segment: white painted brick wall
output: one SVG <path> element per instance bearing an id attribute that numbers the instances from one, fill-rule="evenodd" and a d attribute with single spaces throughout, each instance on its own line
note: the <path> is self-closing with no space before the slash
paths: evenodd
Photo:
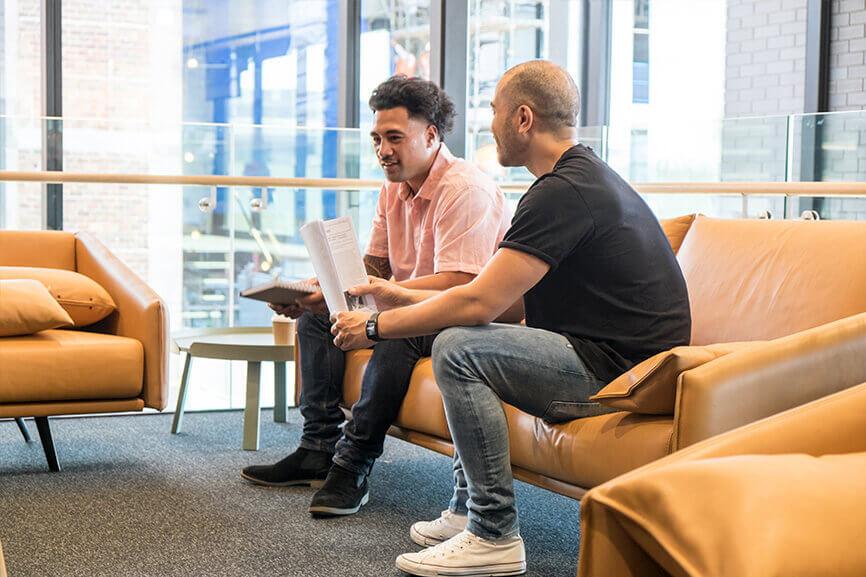
<path id="1" fill-rule="evenodd" d="M 804 75 L 800 72 L 805 69 L 806 0 L 748 0 L 729 3 L 727 19 L 726 68 L 726 100 L 725 113 L 727 117 L 735 117 L 771 114 L 786 114 L 802 112 Z"/>

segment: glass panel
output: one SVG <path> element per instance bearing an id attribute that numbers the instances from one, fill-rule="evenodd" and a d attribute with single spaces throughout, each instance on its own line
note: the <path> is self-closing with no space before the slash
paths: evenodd
<path id="1" fill-rule="evenodd" d="M 362 0 L 361 6 L 360 87 L 360 110 L 362 127 L 372 124 L 372 114 L 367 103 L 370 95 L 377 85 L 392 75 L 399 74 L 430 79 L 430 0 Z"/>
<path id="2" fill-rule="evenodd" d="M 721 165 L 719 173 L 719 181 L 739 181 L 770 182 L 785 181 L 787 177 L 788 117 L 776 117 L 727 119 L 721 125 Z"/>
<path id="3" fill-rule="evenodd" d="M 176 98 L 179 102 L 182 89 L 183 120 L 221 123 L 282 124 L 293 126 L 336 126 L 339 76 L 339 0 L 310 1 L 306 0 L 258 0 L 250 2 L 232 2 L 228 0 L 184 0 L 182 26 L 183 55 L 182 71 L 171 86 L 177 86 Z"/>
<path id="4" fill-rule="evenodd" d="M 0 117 L 0 161 L 2 170 L 17 171 L 42 171 L 43 134 L 50 123 L 56 127 L 58 121 L 16 117 Z M 29 229 L 33 230 L 43 228 L 43 184 L 34 182 L 0 182 L 0 229 Z"/>
<path id="5" fill-rule="evenodd" d="M 742 218 L 744 206 L 742 195 L 721 195 L 713 196 L 701 194 L 642 194 L 644 199 L 659 219 L 670 218 L 687 214 L 699 213 L 707 216 L 721 218 Z"/>
<path id="6" fill-rule="evenodd" d="M 513 0 L 471 0 L 469 18 L 469 95 L 467 107 L 467 157 L 474 160 L 477 148 L 480 155 L 479 162 L 484 165 L 490 165 L 490 145 L 493 141 L 488 133 L 492 117 L 490 106 L 498 80 L 505 71 L 515 65 L 530 60 L 548 57 L 549 5 L 547 1 Z"/>
<path id="7" fill-rule="evenodd" d="M 866 111 L 846 112 L 793 116 L 793 140 L 795 144 L 792 175 L 792 180 L 807 181 L 866 181 Z M 800 198 L 797 207 L 796 216 L 807 210 L 816 210 L 822 219 L 866 220 L 866 199 L 858 197 L 837 197 L 833 198 Z"/>
<path id="8" fill-rule="evenodd" d="M 26 171 L 41 170 L 43 123 L 37 119 L 41 112 L 41 72 L 43 67 L 41 56 L 41 0 L 0 1 L 0 151 L 0 170 Z M 0 182 L 0 229 L 42 229 L 42 185 L 38 183 L 22 183 Z"/>

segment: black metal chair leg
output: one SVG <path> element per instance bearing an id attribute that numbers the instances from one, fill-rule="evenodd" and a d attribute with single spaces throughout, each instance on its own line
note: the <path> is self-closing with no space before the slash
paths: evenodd
<path id="1" fill-rule="evenodd" d="M 16 423 L 18 426 L 20 431 L 24 438 L 25 442 L 30 443 L 32 440 L 27 426 L 23 418 L 15 418 Z"/>
<path id="2" fill-rule="evenodd" d="M 52 472 L 59 472 L 60 468 L 56 453 L 55 448 L 50 429 L 48 417 L 36 417 L 35 420 L 37 428 L 49 467 Z"/>

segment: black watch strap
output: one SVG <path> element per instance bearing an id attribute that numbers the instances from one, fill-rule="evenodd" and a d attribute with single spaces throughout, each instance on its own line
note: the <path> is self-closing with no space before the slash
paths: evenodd
<path id="1" fill-rule="evenodd" d="M 372 341 L 377 342 L 382 340 L 379 335 L 378 328 L 378 322 L 379 312 L 374 312 L 366 322 L 365 330 L 367 338 Z"/>

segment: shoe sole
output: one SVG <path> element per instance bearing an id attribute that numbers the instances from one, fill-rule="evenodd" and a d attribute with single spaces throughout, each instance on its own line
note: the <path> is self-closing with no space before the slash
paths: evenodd
<path id="1" fill-rule="evenodd" d="M 396 563 L 397 568 L 409 574 L 424 577 L 502 577 L 520 575 L 526 573 L 526 562 L 507 563 L 494 565 L 469 568 L 455 568 L 437 567 L 426 565 L 420 565 L 416 563 L 404 560 L 402 556 L 397 558 Z"/>
<path id="2" fill-rule="evenodd" d="M 242 478 L 254 484 L 269 487 L 282 487 L 307 486 L 318 489 L 322 487 L 324 483 L 324 479 L 305 479 L 282 482 L 270 482 L 255 478 L 242 473 L 241 474 Z"/>
<path id="3" fill-rule="evenodd" d="M 362 497 L 362 498 L 358 506 L 350 508 L 341 508 L 322 506 L 315 506 L 311 505 L 308 511 L 312 514 L 322 516 L 343 516 L 357 513 L 360 507 L 368 503 L 369 499 L 369 492 Z"/>
<path id="4" fill-rule="evenodd" d="M 415 530 L 413 525 L 410 529 L 410 539 L 418 545 L 425 547 L 431 547 L 440 544 L 445 540 L 426 536 Z"/>

